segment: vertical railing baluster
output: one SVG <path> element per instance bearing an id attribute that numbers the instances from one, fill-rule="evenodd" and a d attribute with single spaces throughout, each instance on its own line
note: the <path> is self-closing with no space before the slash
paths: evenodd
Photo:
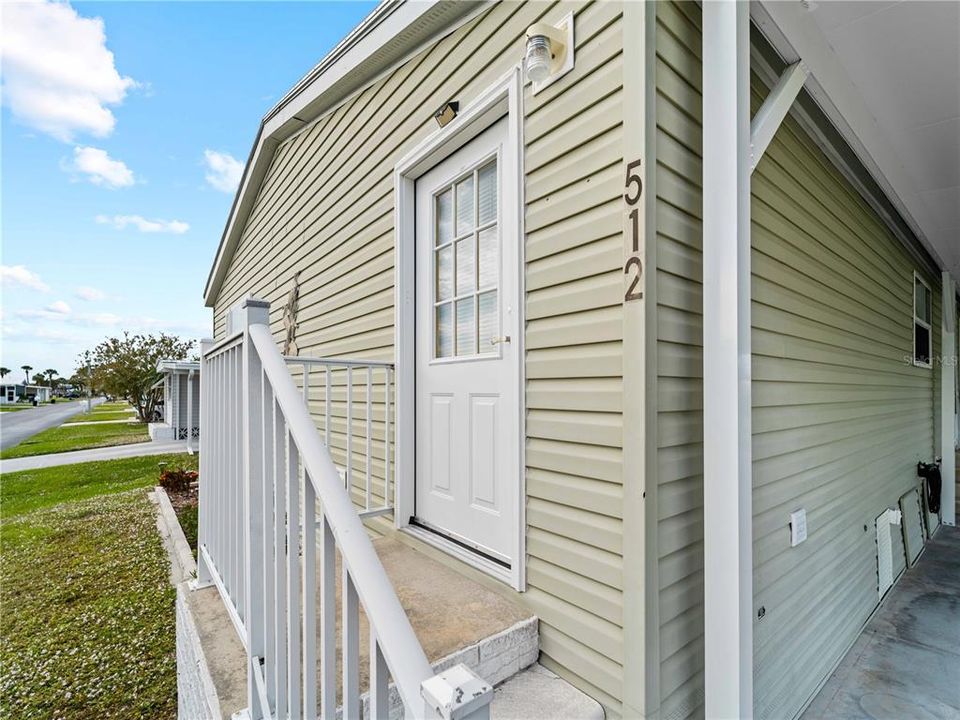
<path id="1" fill-rule="evenodd" d="M 231 593 L 236 599 L 236 606 L 241 617 L 243 616 L 243 592 L 237 581 L 237 565 L 239 561 L 239 546 L 242 541 L 242 531 L 245 520 L 237 509 L 242 500 L 242 485 L 238 478 L 238 470 L 236 462 L 237 444 L 236 440 L 238 416 L 239 409 L 236 405 L 236 393 L 239 381 L 234 354 L 232 349 L 227 358 L 229 368 L 227 418 L 228 425 L 227 444 L 228 466 L 228 481 L 235 492 L 229 494 L 231 522 L 228 542 L 229 566 L 229 586 Z"/>
<path id="2" fill-rule="evenodd" d="M 277 404 L 274 431 L 277 450 L 274 470 L 275 494 L 274 501 L 278 518 L 275 524 L 276 572 L 274 589 L 276 614 L 274 631 L 277 693 L 276 714 L 278 718 L 286 717 L 288 711 L 287 698 L 287 652 L 286 635 L 287 623 L 286 614 L 287 610 L 286 593 L 287 588 L 286 575 L 286 536 L 285 532 L 286 514 L 286 469 L 288 448 L 286 447 L 287 431 L 281 408 Z"/>
<path id="3" fill-rule="evenodd" d="M 352 432 L 353 410 L 353 395 L 352 366 L 348 365 L 346 369 L 347 381 L 347 416 L 346 439 L 346 466 L 345 481 L 348 494 L 352 494 Z"/>
<path id="4" fill-rule="evenodd" d="M 287 546 L 287 640 L 288 658 L 287 663 L 288 685 L 288 708 L 292 716 L 299 714 L 301 692 L 301 658 L 300 643 L 302 631 L 300 609 L 301 594 L 300 589 L 300 511 L 299 452 L 292 435 L 288 429 L 287 438 L 288 447 L 286 480 L 287 488 L 287 516 L 286 520 L 287 534 L 286 538 Z"/>
<path id="5" fill-rule="evenodd" d="M 303 366 L 303 391 L 304 399 L 308 409 L 310 409 L 309 386 L 310 364 L 304 361 Z"/>
<path id="6" fill-rule="evenodd" d="M 361 718 L 361 710 L 359 703 L 359 611 L 358 596 L 346 562 L 342 562 L 342 623 L 341 627 L 342 639 L 342 718 Z"/>
<path id="7" fill-rule="evenodd" d="M 370 631 L 370 682 L 369 705 L 369 720 L 389 720 L 389 695 L 388 688 L 389 674 L 386 662 L 376 636 L 371 626 Z"/>
<path id="8" fill-rule="evenodd" d="M 321 534 L 320 581 L 321 603 L 320 667 L 321 677 L 320 687 L 321 715 L 323 720 L 334 720 L 336 712 L 336 548 L 333 533 L 321 507 Z"/>
<path id="9" fill-rule="evenodd" d="M 264 624 L 267 629 L 268 637 L 275 627 L 275 596 L 273 592 L 277 559 L 274 541 L 278 516 L 273 505 L 274 493 L 274 473 L 276 448 L 273 430 L 275 423 L 276 406 L 273 392 L 265 373 L 262 382 L 263 391 L 262 402 L 263 410 L 261 428 L 264 449 L 263 456 L 263 493 L 262 502 L 266 519 L 264 537 L 264 559 L 265 563 L 264 586 Z M 274 653 L 275 648 L 273 643 L 267 642 L 265 646 L 264 662 L 265 683 L 268 700 L 275 708 L 277 693 Z"/>
<path id="10" fill-rule="evenodd" d="M 385 370 L 385 428 L 384 435 L 385 451 L 384 507 L 390 507 L 393 505 L 390 492 L 391 478 L 391 379 L 392 368 L 388 367 Z"/>
<path id="11" fill-rule="evenodd" d="M 303 640 L 303 716 L 305 720 L 315 720 L 317 706 L 316 619 L 316 494 L 311 477 L 304 468 L 303 474 L 303 500 L 304 506 L 303 519 Z"/>
<path id="12" fill-rule="evenodd" d="M 372 433 L 372 378 L 373 368 L 368 366 L 366 370 L 366 437 L 365 460 L 365 510 L 371 510 L 371 488 L 372 484 L 371 467 Z"/>
<path id="13" fill-rule="evenodd" d="M 331 394 L 332 388 L 331 375 L 332 369 L 328 364 L 325 369 L 325 410 L 324 433 L 324 442 L 329 450 L 330 443 L 331 403 Z"/>

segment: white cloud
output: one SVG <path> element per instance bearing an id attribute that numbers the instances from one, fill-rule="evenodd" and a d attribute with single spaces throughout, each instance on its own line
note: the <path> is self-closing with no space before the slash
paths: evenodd
<path id="1" fill-rule="evenodd" d="M 107 106 L 121 103 L 129 89 L 137 85 L 133 79 L 120 75 L 115 66 L 113 55 L 107 48 L 103 21 L 99 18 L 82 18 L 68 3 L 52 2 L 4 3 L 3 14 L 4 27 L 2 49 L 4 103 L 8 105 L 15 116 L 28 125 L 66 142 L 71 141 L 76 133 L 83 132 L 102 137 L 110 134 L 115 126 L 115 117 Z"/>
<path id="2" fill-rule="evenodd" d="M 12 266 L 0 265 L 0 276 L 4 285 L 17 285 L 26 287 L 43 292 L 47 292 L 50 290 L 49 286 L 40 279 L 39 275 L 29 270 L 24 265 L 16 265 Z"/>
<path id="3" fill-rule="evenodd" d="M 99 301 L 106 299 L 106 295 L 103 291 L 93 287 L 81 286 L 76 289 L 74 295 L 79 299 L 90 302 Z"/>
<path id="4" fill-rule="evenodd" d="M 63 165 L 63 169 L 71 172 L 85 174 L 91 183 L 112 189 L 134 185 L 135 181 L 133 172 L 121 161 L 111 158 L 105 150 L 92 147 L 75 147 L 73 161 Z"/>
<path id="5" fill-rule="evenodd" d="M 65 301 L 59 300 L 46 307 L 46 311 L 59 315 L 65 316 L 70 314 L 73 311 Z"/>
<path id="6" fill-rule="evenodd" d="M 183 234 L 189 230 L 189 223 L 177 220 L 166 221 L 162 220 L 149 220 L 139 215 L 120 215 L 112 216 L 98 215 L 95 219 L 97 223 L 110 225 L 119 230 L 132 226 L 144 233 L 160 233 Z"/>
<path id="7" fill-rule="evenodd" d="M 204 153 L 204 160 L 207 168 L 206 181 L 217 190 L 227 193 L 235 192 L 241 180 L 244 168 L 242 163 L 228 153 L 223 153 L 207 149 Z"/>
<path id="8" fill-rule="evenodd" d="M 22 310 L 15 312 L 18 318 L 30 320 L 67 320 L 72 315 L 72 310 L 68 304 L 61 300 L 53 303 L 42 309 L 36 310 Z"/>

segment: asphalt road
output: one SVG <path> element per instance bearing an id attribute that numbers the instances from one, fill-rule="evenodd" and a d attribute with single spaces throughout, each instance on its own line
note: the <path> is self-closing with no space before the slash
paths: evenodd
<path id="1" fill-rule="evenodd" d="M 42 405 L 38 407 L 14 412 L 0 413 L 0 449 L 7 449 L 48 428 L 57 426 L 83 409 L 85 401 L 72 401 L 70 402 L 58 402 L 52 405 Z M 103 399 L 94 399 L 93 404 L 99 404 Z"/>

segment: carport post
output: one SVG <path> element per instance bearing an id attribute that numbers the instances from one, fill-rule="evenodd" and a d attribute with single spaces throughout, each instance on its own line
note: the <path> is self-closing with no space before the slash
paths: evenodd
<path id="1" fill-rule="evenodd" d="M 709 718 L 751 718 L 753 714 L 751 404 L 750 233 L 750 204 L 751 138 L 749 97 L 749 3 L 721 0 L 703 3 L 703 362 L 705 714 Z"/>
<path id="2" fill-rule="evenodd" d="M 945 270 L 942 274 L 942 335 L 940 364 L 941 380 L 941 435 L 940 442 L 942 485 L 941 490 L 941 515 L 943 524 L 952 526 L 956 525 L 956 455 L 955 450 L 956 428 L 956 409 L 955 405 L 957 373 L 956 314 L 956 289 L 953 277 Z"/>

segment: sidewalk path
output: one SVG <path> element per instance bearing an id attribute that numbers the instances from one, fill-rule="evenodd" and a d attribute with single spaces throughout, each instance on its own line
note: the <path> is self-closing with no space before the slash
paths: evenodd
<path id="1" fill-rule="evenodd" d="M 78 463 L 133 457 L 187 452 L 186 442 L 178 442 L 149 442 L 60 453 L 19 458 L 0 461 L 0 473 L 13 472 Z"/>

